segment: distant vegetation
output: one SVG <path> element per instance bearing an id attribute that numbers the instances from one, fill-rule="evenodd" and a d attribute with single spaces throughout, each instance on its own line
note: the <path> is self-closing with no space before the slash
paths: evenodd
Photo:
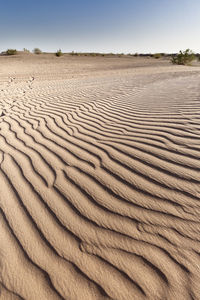
<path id="1" fill-rule="evenodd" d="M 36 54 L 41 54 L 43 52 L 38 48 L 34 48 L 33 53 Z"/>
<path id="2" fill-rule="evenodd" d="M 23 47 L 23 51 L 27 53 L 31 53 L 30 52 L 28 49 L 24 48 Z"/>
<path id="3" fill-rule="evenodd" d="M 198 53 L 196 56 L 190 49 L 186 49 L 185 51 L 181 51 L 177 54 L 172 56 L 171 62 L 174 64 L 183 65 L 187 65 L 189 64 L 198 57 Z"/>
<path id="4" fill-rule="evenodd" d="M 130 54 L 118 53 L 106 53 L 90 52 L 75 52 L 73 51 L 69 53 L 70 55 L 75 56 L 84 56 L 101 57 L 123 57 L 136 56 L 134 57 L 141 56 L 149 56 L 153 57 L 153 54 L 140 54 L 136 53 L 134 54 L 128 53 Z"/>
<path id="5" fill-rule="evenodd" d="M 200 62 L 200 54 L 198 52 L 196 55 L 196 57 Z"/>
<path id="6" fill-rule="evenodd" d="M 17 50 L 15 49 L 7 49 L 6 54 L 7 55 L 16 55 L 17 54 Z"/>
<path id="7" fill-rule="evenodd" d="M 63 54 L 60 48 L 55 54 L 58 58 L 59 57 L 63 55 Z"/>
<path id="8" fill-rule="evenodd" d="M 75 56 L 90 56 L 94 57 L 98 56 L 113 55 L 112 53 L 110 54 L 98 53 L 90 52 L 86 53 L 88 52 L 76 52 L 72 51 L 70 54 L 70 55 Z"/>
<path id="9" fill-rule="evenodd" d="M 172 60 L 170 61 L 174 64 L 181 65 L 189 65 L 192 61 L 196 59 L 200 62 L 200 53 L 194 53 L 189 49 L 184 50 L 186 51 L 179 51 L 179 53 L 153 53 L 155 54 L 149 53 L 130 53 L 126 54 L 122 53 L 109 53 L 87 52 L 77 52 L 73 51 L 69 53 L 65 53 L 72 56 L 76 56 L 97 57 L 109 57 L 107 58 L 124 57 L 124 58 L 139 57 L 150 58 Z M 26 53 L 30 53 L 29 49 L 23 48 L 23 51 L 18 51 L 15 49 L 8 49 L 5 51 L 1 52 L 0 56 L 1 55 L 12 55 L 21 54 L 22 52 Z M 39 48 L 35 48 L 31 51 L 35 54 L 48 54 L 48 52 L 44 52 L 40 49 Z M 54 56 L 60 57 L 64 54 L 63 53 L 60 48 L 59 50 L 53 54 L 56 55 Z"/>

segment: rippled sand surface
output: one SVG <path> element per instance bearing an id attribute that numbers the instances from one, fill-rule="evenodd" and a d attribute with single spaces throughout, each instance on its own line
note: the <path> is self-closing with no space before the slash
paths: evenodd
<path id="1" fill-rule="evenodd" d="M 81 300 L 111 299 L 120 300 L 179 300 L 200 299 L 200 76 L 200 67 L 173 67 L 166 61 L 135 58 L 99 58 L 39 56 L 28 55 L 15 57 L 0 57 L 0 300 L 48 300 L 52 299 Z"/>

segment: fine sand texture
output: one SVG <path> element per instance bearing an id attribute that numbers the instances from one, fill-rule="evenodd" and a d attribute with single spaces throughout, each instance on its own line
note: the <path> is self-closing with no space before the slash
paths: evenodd
<path id="1" fill-rule="evenodd" d="M 58 58 L 49 54 L 39 55 L 21 55 L 10 57 L 0 57 L 0 300 L 101 300 L 105 299 L 122 300 L 200 300 L 200 69 L 198 65 L 191 67 L 173 66 L 166 59 L 158 60 L 149 58 L 111 57 L 72 57 L 68 55 Z"/>

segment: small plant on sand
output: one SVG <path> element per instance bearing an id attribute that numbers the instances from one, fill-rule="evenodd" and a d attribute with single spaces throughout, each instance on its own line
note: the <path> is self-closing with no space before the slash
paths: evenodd
<path id="1" fill-rule="evenodd" d="M 23 51 L 26 53 L 30 53 L 30 51 L 28 49 L 24 48 L 23 47 Z"/>
<path id="2" fill-rule="evenodd" d="M 41 54 L 43 52 L 38 48 L 34 48 L 33 53 L 36 54 Z"/>
<path id="3" fill-rule="evenodd" d="M 58 57 L 59 57 L 63 55 L 62 51 L 61 50 L 60 48 L 59 50 L 56 50 L 58 51 L 54 54 Z"/>
<path id="4" fill-rule="evenodd" d="M 73 51 L 70 53 L 72 56 L 78 56 L 78 53 Z"/>
<path id="5" fill-rule="evenodd" d="M 156 53 L 152 56 L 156 59 L 160 59 L 162 56 L 162 54 L 160 53 Z"/>
<path id="6" fill-rule="evenodd" d="M 6 55 L 16 55 L 17 54 L 17 50 L 15 49 L 9 49 L 6 51 Z"/>
<path id="7" fill-rule="evenodd" d="M 178 51 L 180 52 L 176 55 L 172 56 L 171 62 L 174 64 L 183 65 L 187 65 L 191 63 L 192 61 L 196 59 L 196 57 L 194 53 L 189 49 L 184 50 L 186 51 Z"/>

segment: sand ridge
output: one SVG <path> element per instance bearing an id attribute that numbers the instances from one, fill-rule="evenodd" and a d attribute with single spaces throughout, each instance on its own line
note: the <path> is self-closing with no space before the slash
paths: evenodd
<path id="1" fill-rule="evenodd" d="M 199 178 L 200 162 L 200 115 L 199 89 L 200 71 L 199 67 L 175 67 L 164 61 L 155 65 L 155 60 L 142 60 L 140 66 L 125 59 L 63 58 L 58 62 L 53 58 L 18 58 L 10 60 L 0 57 L 3 67 L 0 76 L 0 258 L 0 299 L 31 299 L 68 299 L 89 300 L 102 299 L 137 300 L 150 299 L 154 300 L 199 299 L 200 265 L 199 261 L 200 211 L 200 182 Z"/>

